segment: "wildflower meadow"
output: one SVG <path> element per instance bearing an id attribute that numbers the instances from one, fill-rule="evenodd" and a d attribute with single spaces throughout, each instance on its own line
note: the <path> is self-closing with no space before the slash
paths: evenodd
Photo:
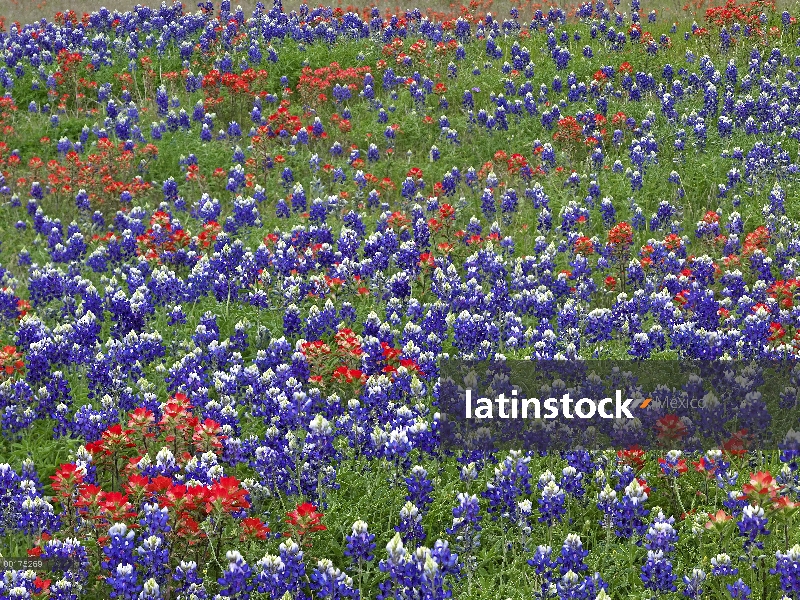
<path id="1" fill-rule="evenodd" d="M 800 367 L 800 154 L 800 6 L 760 0 L 678 5 L 641 0 L 601 0 L 566 6 L 472 0 L 466 5 L 414 8 L 250 4 L 246 10 L 223 0 L 57 12 L 26 5 L 26 22 L 0 18 L 0 599 L 257 600 L 800 599 L 800 418 Z M 677 361 L 700 361 L 713 371 L 738 362 L 789 365 L 790 384 L 773 393 L 760 366 L 721 381 L 715 396 L 696 378 L 657 390 L 626 425 L 582 431 L 567 447 L 519 445 L 444 444 L 442 363 L 453 360 L 575 365 L 614 360 L 616 383 L 630 395 L 642 387 L 623 365 L 654 373 Z M 703 406 L 695 420 L 668 411 L 667 397 Z M 636 432 L 656 428 L 661 445 L 640 446 Z M 789 432 L 777 442 L 763 436 L 779 422 Z M 566 430 L 545 424 L 539 431 L 563 442 Z M 694 444 L 701 432 L 720 442 L 715 447 Z M 584 441 L 595 434 L 611 436 L 605 447 Z M 728 413 L 746 423 L 725 431 Z"/>

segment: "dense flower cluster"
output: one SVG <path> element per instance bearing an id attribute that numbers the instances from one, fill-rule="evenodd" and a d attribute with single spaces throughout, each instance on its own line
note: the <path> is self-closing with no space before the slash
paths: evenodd
<path id="1" fill-rule="evenodd" d="M 798 406 L 794 386 L 769 399 L 756 391 L 764 376 L 755 370 L 725 385 L 742 398 L 739 430 L 723 432 L 720 405 L 692 380 L 674 393 L 683 400 L 707 402 L 702 424 L 653 411 L 635 426 L 652 427 L 664 448 L 648 452 L 637 446 L 636 428 L 614 427 L 619 453 L 579 449 L 561 453 L 524 449 L 444 447 L 440 372 L 444 360 L 687 359 L 797 359 L 800 354 L 800 234 L 795 196 L 800 175 L 800 89 L 796 18 L 763 0 L 710 7 L 682 36 L 655 11 L 598 0 L 563 10 L 516 2 L 506 19 L 478 0 L 447 14 L 411 9 L 401 12 L 257 3 L 250 15 L 225 0 L 86 13 L 70 11 L 25 25 L 0 21 L 0 434 L 0 554 L 24 551 L 54 567 L 46 572 L 0 567 L 0 598 L 241 599 L 443 599 L 494 596 L 595 600 L 622 597 L 800 598 L 798 439 L 789 438 L 772 451 L 751 452 L 753 432 L 769 427 L 768 401 L 788 411 Z M 673 449 L 702 431 L 720 433 L 718 450 Z M 551 441 L 565 432 L 545 425 L 532 436 Z"/>

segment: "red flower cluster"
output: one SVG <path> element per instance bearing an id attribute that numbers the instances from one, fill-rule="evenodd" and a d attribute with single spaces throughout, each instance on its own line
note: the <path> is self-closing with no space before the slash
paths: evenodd
<path id="1" fill-rule="evenodd" d="M 624 465 L 628 465 L 638 470 L 644 467 L 646 460 L 646 452 L 638 445 L 634 445 L 629 448 L 623 450 L 619 450 L 617 453 L 618 460 Z"/>
<path id="2" fill-rule="evenodd" d="M 325 531 L 327 528 L 321 521 L 324 515 L 318 511 L 316 506 L 305 501 L 304 503 L 298 504 L 294 510 L 287 512 L 286 522 L 290 529 L 283 534 L 287 537 L 292 537 L 302 544 L 309 545 L 311 541 L 307 538 L 309 534 L 321 531 Z"/>
<path id="3" fill-rule="evenodd" d="M 158 260 L 166 252 L 174 252 L 179 248 L 188 246 L 191 240 L 190 235 L 183 229 L 174 228 L 169 214 L 162 211 L 156 211 L 150 219 L 150 228 L 143 234 L 136 237 L 140 245 L 140 254 L 149 260 Z"/>
<path id="4" fill-rule="evenodd" d="M 249 68 L 239 73 L 221 73 L 215 69 L 212 70 L 203 77 L 202 83 L 202 87 L 208 95 L 217 96 L 222 89 L 226 89 L 233 94 L 247 94 L 251 93 L 251 84 L 255 82 L 262 82 L 267 79 L 268 73 L 264 70 L 256 70 Z"/>
<path id="5" fill-rule="evenodd" d="M 97 441 L 86 444 L 86 449 L 92 454 L 95 465 L 107 466 L 118 471 L 124 468 L 134 469 L 153 446 L 153 439 L 160 437 L 167 443 L 179 465 L 185 464 L 195 453 L 216 452 L 221 449 L 223 439 L 218 422 L 208 419 L 201 421 L 192 415 L 189 399 L 183 394 L 176 394 L 165 405 L 161 420 L 156 424 L 152 411 L 140 407 L 130 414 L 126 429 L 120 423 L 109 427 Z M 122 460 L 127 461 L 127 465 L 123 465 Z"/>
<path id="6" fill-rule="evenodd" d="M 324 386 L 331 383 L 342 385 L 356 385 L 360 387 L 366 382 L 366 377 L 359 368 L 360 364 L 360 358 L 363 352 L 359 339 L 352 330 L 343 327 L 335 336 L 335 350 L 322 340 L 306 342 L 302 345 L 302 350 L 308 362 L 311 374 L 309 380 L 318 385 Z"/>
<path id="7" fill-rule="evenodd" d="M 299 93 L 301 98 L 306 102 L 327 100 L 325 93 L 337 84 L 347 86 L 351 91 L 358 90 L 358 86 L 363 80 L 365 74 L 372 69 L 367 65 L 356 67 L 343 68 L 336 62 L 331 62 L 329 66 L 316 69 L 308 67 L 303 67 L 300 77 L 295 89 Z"/>
<path id="8" fill-rule="evenodd" d="M 396 37 L 391 42 L 384 45 L 382 51 L 383 56 L 388 57 L 395 58 L 403 51 L 404 45 L 403 41 L 400 37 Z"/>
<path id="9" fill-rule="evenodd" d="M 180 558 L 185 559 L 192 548 L 194 558 L 208 560 L 209 552 L 218 551 L 207 543 L 208 532 L 214 532 L 215 538 L 229 542 L 246 539 L 264 539 L 269 529 L 259 519 L 245 516 L 250 504 L 248 493 L 236 477 L 222 476 L 208 483 L 189 485 L 168 475 L 147 476 L 140 466 L 154 464 L 151 452 L 169 450 L 179 468 L 183 468 L 192 458 L 208 452 L 220 454 L 224 437 L 219 424 L 209 419 L 202 421 L 193 415 L 188 398 L 180 393 L 166 403 L 159 421 L 149 409 L 139 408 L 129 414 L 126 425 L 117 424 L 105 430 L 98 441 L 85 445 L 96 471 L 90 479 L 85 467 L 72 463 L 62 464 L 51 478 L 51 487 L 64 515 L 64 525 L 57 535 L 71 536 L 80 533 L 102 545 L 104 532 L 114 523 L 124 523 L 131 529 L 137 528 L 140 517 L 138 509 L 146 502 L 168 510 L 170 527 L 166 540 L 170 546 L 183 548 Z"/>
<path id="10" fill-rule="evenodd" d="M 266 157 L 266 145 L 263 143 L 265 139 L 273 139 L 280 136 L 281 132 L 285 132 L 291 135 L 297 134 L 301 129 L 305 128 L 308 133 L 315 137 L 312 126 L 305 126 L 300 116 L 291 113 L 289 109 L 291 105 L 290 100 L 282 100 L 278 110 L 267 116 L 267 124 L 259 127 L 257 131 L 257 135 L 253 137 L 253 143 Z M 323 139 L 327 137 L 327 134 L 323 132 L 319 137 Z M 278 157 L 275 157 L 275 161 L 278 162 Z"/>
<path id="11" fill-rule="evenodd" d="M 148 144 L 127 149 L 124 143 L 115 144 L 106 137 L 97 142 L 97 150 L 83 157 L 73 150 L 60 160 L 52 159 L 46 163 L 36 155 L 28 161 L 28 175 L 13 178 L 5 174 L 13 193 L 28 194 L 32 182 L 37 181 L 44 183 L 45 192 L 59 197 L 62 193 L 72 201 L 77 190 L 85 190 L 91 203 L 96 206 L 112 202 L 115 210 L 121 193 L 127 191 L 134 197 L 152 188 L 151 184 L 138 173 L 138 169 L 144 168 L 159 155 L 156 145 Z M 0 142 L 0 166 L 8 166 L 11 170 L 22 167 L 18 155 L 4 156 L 8 146 Z"/>
<path id="12" fill-rule="evenodd" d="M 632 244 L 633 238 L 633 230 L 630 224 L 626 222 L 620 222 L 611 229 L 608 234 L 608 243 L 617 248 L 626 248 Z"/>
<path id="13" fill-rule="evenodd" d="M 367 377 L 360 368 L 363 351 L 360 340 L 351 329 L 343 328 L 334 337 L 335 345 L 334 349 L 322 339 L 303 343 L 301 352 L 305 355 L 311 373 L 309 380 L 317 385 L 326 386 L 330 384 L 361 387 L 366 383 Z M 412 372 L 419 372 L 419 367 L 415 361 L 401 358 L 401 351 L 382 342 L 383 373 L 393 376 L 401 366 Z"/>
<path id="14" fill-rule="evenodd" d="M 385 342 L 381 343 L 383 351 L 383 357 L 386 364 L 382 370 L 384 373 L 391 374 L 396 373 L 399 367 L 403 367 L 412 372 L 419 372 L 419 367 L 415 361 L 411 359 L 404 359 L 400 358 L 402 353 L 401 350 L 392 347 Z"/>
<path id="15" fill-rule="evenodd" d="M 65 49 L 61 49 L 57 55 L 57 60 L 59 67 L 53 75 L 58 86 L 65 81 L 67 74 L 79 67 L 83 61 L 83 55 L 79 52 L 70 52 Z"/>
<path id="16" fill-rule="evenodd" d="M 509 174 L 515 174 L 519 173 L 521 169 L 528 166 L 528 162 L 527 158 L 523 155 L 518 153 L 513 153 L 511 157 L 507 159 L 507 163 L 508 169 Z"/>
<path id="17" fill-rule="evenodd" d="M 220 224 L 215 221 L 209 221 L 204 224 L 201 233 L 197 234 L 197 239 L 200 245 L 204 248 L 208 248 L 216 239 L 222 228 Z"/>
<path id="18" fill-rule="evenodd" d="M 779 306 L 784 309 L 791 309 L 794 305 L 795 296 L 800 292 L 800 281 L 793 279 L 787 280 L 779 280 L 774 283 L 768 288 L 767 293 L 778 302 Z"/>
<path id="19" fill-rule="evenodd" d="M 21 353 L 17 351 L 16 347 L 12 345 L 8 345 L 0 348 L 0 380 L 19 374 L 23 374 L 25 367 Z"/>
<path id="20" fill-rule="evenodd" d="M 744 241 L 742 254 L 744 257 L 748 257 L 756 251 L 766 252 L 770 238 L 768 230 L 765 226 L 760 226 L 753 231 L 747 234 Z"/>
<path id="21" fill-rule="evenodd" d="M 553 135 L 553 139 L 556 141 L 568 143 L 580 143 L 583 139 L 583 129 L 577 121 L 575 117 L 571 116 L 560 118 L 557 124 L 556 130 Z"/>
<path id="22" fill-rule="evenodd" d="M 734 0 L 727 0 L 723 6 L 717 6 L 710 8 L 706 11 L 705 18 L 708 23 L 720 27 L 725 27 L 730 28 L 733 24 L 738 23 L 743 26 L 748 25 L 758 27 L 761 13 L 765 13 L 769 14 L 775 11 L 776 4 L 774 0 L 754 0 L 750 2 L 739 4 Z"/>
<path id="23" fill-rule="evenodd" d="M 574 242 L 574 253 L 579 254 L 590 255 L 594 253 L 594 248 L 593 243 L 590 238 L 585 236 L 581 236 Z"/>
<path id="24" fill-rule="evenodd" d="M 668 445 L 684 439 L 688 433 L 687 427 L 677 415 L 673 414 L 669 414 L 660 418 L 655 425 L 656 435 L 659 442 Z"/>

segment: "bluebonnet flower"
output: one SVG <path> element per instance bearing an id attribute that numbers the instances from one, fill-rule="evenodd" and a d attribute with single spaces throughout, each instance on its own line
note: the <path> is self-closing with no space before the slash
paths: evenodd
<path id="1" fill-rule="evenodd" d="M 257 562 L 258 571 L 254 578 L 255 587 L 259 593 L 271 594 L 272 597 L 280 597 L 291 590 L 296 589 L 297 584 L 296 579 L 300 573 L 297 569 L 286 569 L 287 565 L 283 561 L 281 556 L 267 554 Z M 302 566 L 302 563 L 293 563 L 295 567 Z M 302 551 L 298 553 L 302 557 Z"/>
<path id="2" fill-rule="evenodd" d="M 158 583 L 154 578 L 149 578 L 143 585 L 139 597 L 138 595 L 139 600 L 161 600 L 162 596 L 160 591 L 160 587 Z"/>
<path id="3" fill-rule="evenodd" d="M 583 486 L 583 472 L 578 472 L 576 468 L 570 465 L 562 470 L 562 478 L 559 483 L 559 487 L 569 494 L 577 498 L 582 498 L 585 493 L 585 489 Z"/>
<path id="4" fill-rule="evenodd" d="M 406 502 L 400 512 L 400 524 L 394 529 L 403 536 L 404 542 L 413 546 L 425 540 L 426 535 L 422 526 L 422 515 L 417 507 L 412 502 Z"/>
<path id="5" fill-rule="evenodd" d="M 336 600 L 348 598 L 358 598 L 358 591 L 353 588 L 353 580 L 338 569 L 333 564 L 329 559 L 321 559 L 312 571 L 310 577 L 311 588 L 319 598 L 327 598 L 332 600 Z"/>
<path id="6" fill-rule="evenodd" d="M 669 558 L 661 551 L 648 550 L 647 559 L 646 563 L 642 566 L 641 580 L 643 581 L 645 588 L 655 591 L 676 591 L 677 589 L 674 583 L 676 578 L 672 571 L 672 564 Z"/>
<path id="7" fill-rule="evenodd" d="M 647 529 L 642 519 L 650 513 L 643 505 L 648 496 L 645 490 L 635 477 L 625 488 L 624 493 L 612 506 L 612 520 L 616 534 L 620 537 L 629 538 L 636 534 L 642 534 Z"/>
<path id="8" fill-rule="evenodd" d="M 800 545 L 795 545 L 784 553 L 776 551 L 776 566 L 769 571 L 773 574 L 778 574 L 780 578 L 781 588 L 788 596 L 797 594 L 800 590 Z"/>
<path id="9" fill-rule="evenodd" d="M 166 580 L 168 573 L 169 550 L 166 548 L 164 537 L 155 534 L 149 536 L 141 541 L 140 545 L 136 548 L 137 558 L 136 564 L 141 567 L 143 576 L 148 576 L 162 582 Z"/>
<path id="10" fill-rule="evenodd" d="M 40 532 L 53 531 L 59 527 L 59 518 L 55 513 L 52 505 L 39 495 L 35 488 L 31 489 L 34 482 L 23 479 L 20 483 L 20 495 L 17 499 L 18 507 L 18 521 L 15 527 L 20 531 L 30 535 L 39 534 Z"/>
<path id="11" fill-rule="evenodd" d="M 76 195 L 75 200 L 76 207 L 82 210 L 88 210 L 91 208 L 89 200 L 89 196 L 87 192 L 82 188 Z"/>
<path id="12" fill-rule="evenodd" d="M 566 571 L 561 578 L 556 581 L 555 586 L 559 598 L 575 598 L 588 597 L 586 594 L 585 583 L 579 575 L 572 571 Z"/>
<path id="13" fill-rule="evenodd" d="M 777 182 L 773 187 L 769 194 L 769 210 L 772 215 L 781 215 L 785 214 L 785 206 L 786 194 Z"/>
<path id="14" fill-rule="evenodd" d="M 616 502 L 617 492 L 606 483 L 604 489 L 599 492 L 598 496 L 597 507 L 605 514 L 605 520 L 602 524 L 605 526 L 609 526 L 611 521 L 610 521 Z"/>
<path id="15" fill-rule="evenodd" d="M 537 574 L 543 576 L 548 579 L 552 577 L 552 570 L 559 564 L 552 559 L 552 547 L 544 545 L 539 545 L 535 550 L 533 558 L 527 560 L 528 564 L 534 568 Z"/>
<path id="16" fill-rule="evenodd" d="M 138 582 L 137 574 L 132 564 L 118 564 L 106 581 L 111 586 L 113 597 L 123 600 L 136 600 L 142 590 L 142 586 Z"/>
<path id="17" fill-rule="evenodd" d="M 238 551 L 229 551 L 225 554 L 229 565 L 218 581 L 222 595 L 228 597 L 235 597 L 244 600 L 249 600 L 251 592 L 254 586 L 250 580 L 252 575 L 252 570 Z"/>
<path id="18" fill-rule="evenodd" d="M 444 600 L 452 595 L 452 590 L 444 577 L 458 572 L 457 565 L 457 557 L 450 552 L 446 542 L 437 541 L 433 549 L 423 547 L 417 548 L 413 554 L 408 554 L 398 533 L 387 545 L 387 559 L 381 561 L 379 567 L 382 572 L 387 573 L 388 578 L 379 585 L 380 592 L 377 597 L 382 600 L 415 593 L 437 600 Z"/>
<path id="19" fill-rule="evenodd" d="M 563 575 L 571 571 L 579 574 L 588 568 L 583 559 L 588 556 L 589 552 L 583 548 L 582 542 L 578 534 L 570 533 L 566 538 L 562 546 L 561 552 L 555 563 L 559 568 L 561 574 Z"/>
<path id="20" fill-rule="evenodd" d="M 704 590 L 701 586 L 703 585 L 706 579 L 706 574 L 702 569 L 694 568 L 690 575 L 684 575 L 683 580 L 684 586 L 683 591 L 683 595 L 691 600 L 696 600 L 702 597 Z"/>
<path id="21" fill-rule="evenodd" d="M 65 137 L 59 139 L 57 145 L 57 149 L 58 153 L 62 155 L 66 155 L 71 149 L 72 151 L 73 146 L 69 139 Z"/>
<path id="22" fill-rule="evenodd" d="M 380 561 L 379 565 L 379 569 L 388 575 L 388 580 L 379 585 L 380 592 L 378 598 L 382 600 L 392 598 L 401 593 L 399 589 L 402 585 L 405 568 L 409 556 L 405 548 L 400 534 L 396 533 L 395 535 L 386 546 L 387 554 L 387 558 Z"/>
<path id="23" fill-rule="evenodd" d="M 166 89 L 164 85 L 160 85 L 156 91 L 156 100 L 158 111 L 159 116 L 166 116 L 169 109 L 169 97 Z M 113 118 L 117 115 L 108 114 Z M 109 105 L 113 103 L 113 101 L 109 101 Z"/>
<path id="24" fill-rule="evenodd" d="M 193 561 L 182 561 L 175 569 L 172 579 L 177 582 L 177 586 L 174 588 L 178 598 L 190 598 L 195 597 L 199 600 L 203 600 L 207 597 L 207 593 L 203 585 L 203 580 L 197 572 L 197 564 Z"/>
<path id="25" fill-rule="evenodd" d="M 721 577 L 738 574 L 738 568 L 732 566 L 731 557 L 726 554 L 719 554 L 711 559 L 712 569 L 712 575 Z"/>
<path id="26" fill-rule="evenodd" d="M 674 517 L 665 518 L 664 513 L 660 511 L 653 523 L 650 527 L 645 537 L 646 541 L 645 547 L 649 550 L 663 551 L 667 555 L 675 550 L 675 544 L 678 540 L 678 535 L 673 526 L 674 521 Z"/>
<path id="27" fill-rule="evenodd" d="M 405 479 L 408 492 L 406 500 L 411 502 L 424 513 L 429 505 L 432 501 L 433 486 L 428 477 L 427 471 L 422 467 L 418 465 L 412 468 L 410 476 Z"/>
<path id="28" fill-rule="evenodd" d="M 134 555 L 135 547 L 134 532 L 128 530 L 127 526 L 121 523 L 117 523 L 110 528 L 108 534 L 109 540 L 103 548 L 105 558 L 102 563 L 102 567 L 114 573 L 119 565 L 134 564 L 135 560 Z"/>
<path id="29" fill-rule="evenodd" d="M 368 526 L 366 522 L 358 520 L 353 523 L 351 535 L 346 536 L 347 542 L 345 554 L 358 564 L 372 561 L 374 557 L 373 552 L 376 546 L 374 542 L 375 535 L 368 532 Z"/>
<path id="30" fill-rule="evenodd" d="M 303 212 L 307 210 L 307 200 L 304 188 L 300 183 L 296 183 L 291 194 L 291 200 L 292 210 L 295 212 Z"/>
<path id="31" fill-rule="evenodd" d="M 746 538 L 744 544 L 747 550 L 753 543 L 758 548 L 763 548 L 763 541 L 757 541 L 758 536 L 763 535 L 769 535 L 770 531 L 766 529 L 768 521 L 763 508 L 759 506 L 748 505 L 742 510 L 742 514 L 737 524 L 739 529 L 740 535 Z"/>
<path id="32" fill-rule="evenodd" d="M 541 498 L 539 500 L 539 522 L 545 522 L 551 527 L 555 522 L 560 522 L 566 511 L 565 502 L 565 494 L 554 481 L 550 481 L 543 489 Z"/>
<path id="33" fill-rule="evenodd" d="M 744 508 L 749 505 L 746 497 L 742 497 L 740 493 L 730 490 L 726 498 L 723 502 L 723 506 L 729 509 L 733 516 L 741 515 Z"/>
<path id="34" fill-rule="evenodd" d="M 242 131 L 240 125 L 235 121 L 231 121 L 228 126 L 227 132 L 227 136 L 231 138 L 237 138 L 242 136 Z"/>
<path id="35" fill-rule="evenodd" d="M 480 522 L 482 518 L 478 498 L 460 492 L 457 497 L 458 505 L 453 508 L 453 519 L 452 526 L 447 529 L 447 533 L 455 536 L 455 545 L 464 559 L 468 569 L 475 564 L 475 553 L 480 545 L 481 529 Z"/>
<path id="36" fill-rule="evenodd" d="M 77 600 L 80 589 L 80 583 L 70 580 L 68 576 L 54 581 L 49 589 L 49 597 L 53 600 Z"/>
<path id="37" fill-rule="evenodd" d="M 750 600 L 750 596 L 752 592 L 751 588 L 744 583 L 742 579 L 738 579 L 734 584 L 725 584 L 732 599 L 737 600 Z"/>

